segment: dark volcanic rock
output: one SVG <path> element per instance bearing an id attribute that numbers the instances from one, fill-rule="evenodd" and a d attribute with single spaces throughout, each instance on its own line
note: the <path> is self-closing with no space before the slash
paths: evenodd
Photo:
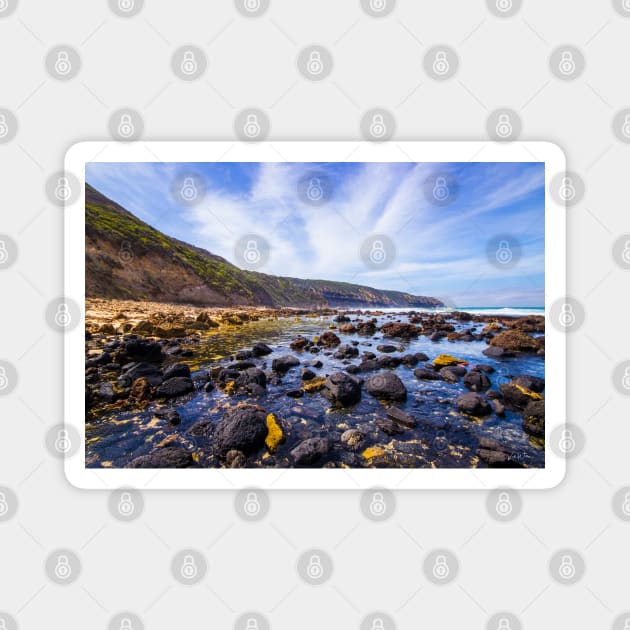
<path id="1" fill-rule="evenodd" d="M 135 380 L 132 385 L 129 394 L 129 400 L 140 403 L 149 401 L 152 397 L 153 393 L 153 389 L 147 378 L 142 377 Z"/>
<path id="2" fill-rule="evenodd" d="M 343 445 L 347 448 L 351 450 L 356 450 L 359 448 L 365 437 L 364 433 L 356 429 L 348 429 L 341 435 L 340 440 Z"/>
<path id="3" fill-rule="evenodd" d="M 489 379 L 483 372 L 475 370 L 471 370 L 464 378 L 464 385 L 470 390 L 475 392 L 479 392 L 484 391 L 490 388 L 491 384 Z"/>
<path id="4" fill-rule="evenodd" d="M 180 376 L 185 377 L 190 377 L 191 375 L 190 369 L 188 365 L 184 364 L 176 363 L 169 366 L 165 368 L 163 373 L 165 380 L 171 378 Z"/>
<path id="5" fill-rule="evenodd" d="M 526 389 L 539 393 L 543 391 L 545 387 L 545 383 L 544 379 L 538 377 L 526 375 L 521 375 L 513 378 L 513 383 L 517 384 Z"/>
<path id="6" fill-rule="evenodd" d="M 489 403 L 480 395 L 471 391 L 470 393 L 464 394 L 458 397 L 457 402 L 457 406 L 460 411 L 466 414 L 474 416 L 482 416 L 489 415 L 492 410 Z"/>
<path id="7" fill-rule="evenodd" d="M 302 370 L 301 378 L 305 381 L 311 380 L 316 377 L 316 373 L 308 368 L 307 368 Z"/>
<path id="8" fill-rule="evenodd" d="M 443 380 L 440 374 L 431 369 L 423 368 L 416 368 L 413 373 L 416 378 L 420 380 Z"/>
<path id="9" fill-rule="evenodd" d="M 253 453 L 263 446 L 267 434 L 266 415 L 263 409 L 255 405 L 245 404 L 233 408 L 226 411 L 221 420 L 217 425 L 214 434 L 214 445 L 217 452 L 222 457 L 232 449 L 241 451 L 246 455 Z"/>
<path id="10" fill-rule="evenodd" d="M 385 324 L 380 328 L 384 336 L 403 338 L 408 338 L 417 337 L 420 333 L 421 329 L 412 324 L 397 322 L 390 322 Z"/>
<path id="11" fill-rule="evenodd" d="M 290 346 L 291 350 L 298 351 L 302 350 L 309 344 L 309 340 L 303 337 L 299 337 L 290 343 Z"/>
<path id="12" fill-rule="evenodd" d="M 338 346 L 337 350 L 334 354 L 334 358 L 339 359 L 353 358 L 358 356 L 359 352 L 357 348 L 351 345 L 346 344 L 342 344 Z"/>
<path id="13" fill-rule="evenodd" d="M 458 383 L 460 379 L 460 375 L 454 368 L 458 366 L 448 366 L 440 369 L 439 372 L 440 376 L 446 381 L 452 383 Z"/>
<path id="14" fill-rule="evenodd" d="M 326 378 L 325 388 L 321 393 L 332 402 L 343 406 L 347 406 L 355 404 L 361 399 L 361 384 L 359 380 L 343 372 L 337 372 Z"/>
<path id="15" fill-rule="evenodd" d="M 384 400 L 403 401 L 407 399 L 407 392 L 405 386 L 397 375 L 391 372 L 382 372 L 369 378 L 366 384 L 367 391 L 376 398 Z"/>
<path id="16" fill-rule="evenodd" d="M 417 356 L 413 354 L 407 354 L 402 356 L 402 364 L 408 367 L 412 367 L 418 364 L 419 360 Z"/>
<path id="17" fill-rule="evenodd" d="M 338 346 L 341 342 L 338 336 L 334 332 L 328 331 L 322 334 L 319 339 L 319 344 L 325 347 L 330 348 Z"/>
<path id="18" fill-rule="evenodd" d="M 389 418 L 377 418 L 375 422 L 379 429 L 385 433 L 390 436 L 401 434 L 405 432 L 405 427 L 401 425 L 397 422 Z"/>
<path id="19" fill-rule="evenodd" d="M 187 377 L 173 377 L 163 382 L 156 390 L 156 395 L 159 397 L 171 398 L 183 395 L 193 391 L 194 389 L 193 381 Z"/>
<path id="20" fill-rule="evenodd" d="M 257 385 L 264 389 L 266 387 L 267 381 L 265 373 L 261 370 L 255 367 L 251 367 L 241 372 L 236 381 L 237 386 L 247 388 L 252 385 Z"/>
<path id="21" fill-rule="evenodd" d="M 504 402 L 509 406 L 516 409 L 524 409 L 530 402 L 542 399 L 540 394 L 537 393 L 510 382 L 511 383 L 502 383 L 498 385 L 503 395 Z"/>
<path id="22" fill-rule="evenodd" d="M 532 401 L 526 406 L 523 412 L 523 430 L 527 433 L 536 437 L 544 437 L 545 433 L 545 404 L 544 399 L 540 401 Z"/>
<path id="23" fill-rule="evenodd" d="M 163 380 L 163 377 L 161 372 L 156 365 L 144 362 L 134 362 L 124 366 L 121 374 L 118 380 L 119 385 L 124 387 L 129 386 L 138 378 L 146 378 L 152 386 L 157 386 L 161 384 Z"/>
<path id="24" fill-rule="evenodd" d="M 507 358 L 515 356 L 513 353 L 508 351 L 501 347 L 491 346 L 483 350 L 483 354 L 491 358 Z"/>
<path id="25" fill-rule="evenodd" d="M 141 456 L 134 459 L 126 466 L 129 468 L 155 468 L 159 469 L 166 468 L 185 468 L 191 466 L 193 462 L 192 454 L 181 447 L 165 447 L 150 454 Z"/>
<path id="26" fill-rule="evenodd" d="M 532 337 L 526 333 L 517 329 L 511 329 L 499 333 L 489 341 L 490 346 L 494 346 L 502 348 L 508 351 L 517 352 L 536 352 L 543 347 L 544 339 Z"/>
<path id="27" fill-rule="evenodd" d="M 402 357 L 396 356 L 391 356 L 387 355 L 380 357 L 376 360 L 379 368 L 395 368 L 399 366 L 402 362 Z"/>
<path id="28" fill-rule="evenodd" d="M 128 361 L 138 361 L 159 362 L 162 358 L 162 347 L 158 342 L 145 339 L 130 339 L 124 341 L 121 345 L 120 349 L 116 352 L 116 360 L 121 363 Z"/>
<path id="29" fill-rule="evenodd" d="M 388 408 L 386 412 L 387 417 L 391 419 L 408 428 L 415 428 L 417 425 L 417 421 L 410 415 L 399 408 L 394 406 Z"/>
<path id="30" fill-rule="evenodd" d="M 303 441 L 290 452 L 290 454 L 296 466 L 307 466 L 316 462 L 329 451 L 329 443 L 327 439 L 323 438 L 310 438 Z"/>
<path id="31" fill-rule="evenodd" d="M 252 354 L 257 357 L 264 356 L 269 354 L 274 351 L 266 344 L 261 342 L 258 342 L 253 345 L 252 350 Z"/>
<path id="32" fill-rule="evenodd" d="M 382 344 L 377 346 L 377 350 L 380 352 L 387 353 L 392 353 L 397 351 L 397 350 L 396 346 L 388 344 Z"/>
<path id="33" fill-rule="evenodd" d="M 299 360 L 295 357 L 291 355 L 283 355 L 283 356 L 273 359 L 272 364 L 272 369 L 277 372 L 286 372 L 291 368 L 299 365 Z"/>

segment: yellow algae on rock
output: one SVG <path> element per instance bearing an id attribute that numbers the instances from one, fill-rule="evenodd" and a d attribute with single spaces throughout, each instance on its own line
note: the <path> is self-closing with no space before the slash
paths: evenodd
<path id="1" fill-rule="evenodd" d="M 522 394 L 527 396 L 534 400 L 542 400 L 545 398 L 540 394 L 523 387 L 516 383 L 512 382 L 511 384 L 519 390 Z"/>
<path id="2" fill-rule="evenodd" d="M 434 367 L 439 368 L 455 365 L 461 364 L 462 365 L 468 365 L 468 362 L 462 359 L 446 354 L 441 354 L 433 360 Z"/>
<path id="3" fill-rule="evenodd" d="M 284 434 L 274 414 L 270 412 L 267 416 L 266 420 L 268 432 L 267 436 L 265 439 L 265 443 L 270 453 L 274 453 L 277 449 L 278 445 L 284 441 Z"/>
<path id="4" fill-rule="evenodd" d="M 231 395 L 235 393 L 236 389 L 236 385 L 235 381 L 230 381 L 226 384 L 225 388 L 225 392 L 229 395 Z"/>
<path id="5" fill-rule="evenodd" d="M 365 459 L 369 460 L 374 458 L 385 454 L 385 450 L 377 445 L 372 447 L 368 447 L 362 454 Z"/>
<path id="6" fill-rule="evenodd" d="M 303 388 L 305 392 L 310 393 L 316 392 L 321 390 L 324 388 L 326 380 L 324 377 L 317 377 L 303 383 Z"/>

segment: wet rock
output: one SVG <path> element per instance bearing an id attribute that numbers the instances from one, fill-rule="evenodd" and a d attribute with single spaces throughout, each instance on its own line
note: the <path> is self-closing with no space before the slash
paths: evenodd
<path id="1" fill-rule="evenodd" d="M 486 393 L 486 397 L 489 399 L 496 399 L 501 400 L 503 399 L 503 395 L 500 391 L 492 389 L 489 389 Z"/>
<path id="2" fill-rule="evenodd" d="M 412 324 L 397 322 L 390 322 L 383 325 L 380 330 L 384 336 L 399 338 L 411 338 L 416 337 L 421 333 L 421 329 Z"/>
<path id="3" fill-rule="evenodd" d="M 353 364 L 349 364 L 345 369 L 346 372 L 353 375 L 357 374 L 361 372 L 359 366 Z"/>
<path id="4" fill-rule="evenodd" d="M 345 344 L 340 344 L 337 350 L 334 354 L 334 358 L 339 359 L 346 359 L 353 358 L 358 356 L 359 352 L 357 348 L 351 345 Z"/>
<path id="5" fill-rule="evenodd" d="M 156 392 L 157 397 L 171 398 L 180 396 L 192 392 L 194 389 L 193 381 L 187 377 L 174 377 L 164 381 L 157 389 Z"/>
<path id="6" fill-rule="evenodd" d="M 311 380 L 316 377 L 316 373 L 313 371 L 309 369 L 303 369 L 302 372 L 301 376 L 302 380 L 306 381 Z"/>
<path id="7" fill-rule="evenodd" d="M 402 434 L 406 430 L 404 426 L 389 418 L 377 418 L 375 422 L 379 429 L 385 433 L 390 436 Z"/>
<path id="8" fill-rule="evenodd" d="M 413 373 L 416 378 L 420 380 L 442 380 L 442 376 L 437 372 L 431 369 L 423 368 L 416 368 Z"/>
<path id="9" fill-rule="evenodd" d="M 489 341 L 490 346 L 499 347 L 512 352 L 529 352 L 534 353 L 543 347 L 544 339 L 538 338 L 534 338 L 522 331 L 517 329 L 511 329 L 500 332 Z"/>
<path id="10" fill-rule="evenodd" d="M 517 384 L 524 388 L 532 391 L 537 393 L 541 393 L 545 387 L 545 383 L 544 379 L 538 377 L 526 375 L 521 375 L 513 378 L 513 383 Z"/>
<path id="11" fill-rule="evenodd" d="M 490 388 L 491 383 L 487 376 L 482 371 L 472 370 L 464 376 L 464 385 L 473 392 L 479 392 L 484 391 Z"/>
<path id="12" fill-rule="evenodd" d="M 315 368 L 315 369 L 319 369 L 323 367 L 323 364 L 321 360 L 317 359 L 313 359 L 306 362 L 305 365 Z"/>
<path id="13" fill-rule="evenodd" d="M 321 393 L 333 403 L 343 406 L 349 406 L 357 403 L 361 397 L 361 384 L 359 380 L 352 376 L 344 372 L 336 372 L 329 376 L 325 382 L 325 388 Z"/>
<path id="14" fill-rule="evenodd" d="M 263 446 L 267 434 L 266 415 L 262 408 L 251 404 L 244 404 L 230 409 L 224 413 L 214 432 L 214 445 L 219 456 L 224 457 L 227 452 L 234 449 L 242 451 L 246 455 L 253 453 Z"/>
<path id="15" fill-rule="evenodd" d="M 202 312 L 197 316 L 196 321 L 203 324 L 209 328 L 214 328 L 219 327 L 219 323 L 214 320 L 207 312 Z"/>
<path id="16" fill-rule="evenodd" d="M 137 379 L 133 382 L 128 396 L 131 401 L 138 403 L 148 402 L 153 397 L 153 388 L 147 378 L 142 377 Z"/>
<path id="17" fill-rule="evenodd" d="M 427 361 L 430 359 L 429 358 L 426 354 L 421 352 L 418 352 L 413 355 L 418 359 L 418 362 L 423 361 Z"/>
<path id="18" fill-rule="evenodd" d="M 286 391 L 286 396 L 293 398 L 299 398 L 303 397 L 305 393 L 303 389 L 292 389 Z"/>
<path id="19" fill-rule="evenodd" d="M 392 369 L 398 367 L 402 362 L 402 358 L 398 356 L 394 356 L 386 355 L 387 356 L 382 356 L 377 359 L 377 363 L 380 369 L 385 369 L 383 368 Z"/>
<path id="20" fill-rule="evenodd" d="M 545 437 L 545 404 L 544 400 L 529 402 L 523 412 L 523 423 L 522 421 L 523 430 L 530 435 L 537 437 Z"/>
<path id="21" fill-rule="evenodd" d="M 468 362 L 462 359 L 453 356 L 448 354 L 441 354 L 433 360 L 432 365 L 437 369 L 444 367 L 463 365 L 463 366 L 468 365 Z"/>
<path id="22" fill-rule="evenodd" d="M 391 372 L 382 372 L 369 378 L 366 384 L 366 388 L 369 393 L 376 398 L 383 400 L 400 401 L 406 400 L 407 396 L 407 390 L 399 377 L 395 374 Z"/>
<path id="23" fill-rule="evenodd" d="M 481 395 L 471 392 L 459 396 L 457 400 L 457 406 L 460 412 L 477 417 L 489 415 L 492 411 L 489 403 Z"/>
<path id="24" fill-rule="evenodd" d="M 154 468 L 158 469 L 169 468 L 187 468 L 194 464 L 192 454 L 181 447 L 171 446 L 159 449 L 153 453 L 135 458 L 126 466 L 129 468 Z"/>
<path id="25" fill-rule="evenodd" d="M 217 382 L 220 387 L 225 387 L 229 383 L 235 381 L 239 378 L 240 374 L 238 370 L 227 368 L 223 368 L 218 371 L 216 378 Z"/>
<path id="26" fill-rule="evenodd" d="M 254 357 L 254 354 L 252 350 L 240 350 L 235 354 L 235 358 L 239 361 L 244 361 L 250 359 Z"/>
<path id="27" fill-rule="evenodd" d="M 356 332 L 358 332 L 357 331 L 356 327 L 352 324 L 343 324 L 343 325 L 339 327 L 340 332 L 347 334 L 352 334 Z"/>
<path id="28" fill-rule="evenodd" d="M 253 345 L 252 350 L 252 355 L 258 357 L 265 356 L 272 353 L 273 351 L 269 346 L 262 342 L 258 342 Z"/>
<path id="29" fill-rule="evenodd" d="M 163 374 L 165 380 L 175 377 L 190 377 L 191 375 L 190 369 L 188 365 L 180 363 L 176 363 L 168 366 L 164 369 Z"/>
<path id="30" fill-rule="evenodd" d="M 477 450 L 477 454 L 481 460 L 485 462 L 490 467 L 523 467 L 518 453 L 508 446 L 488 438 L 479 438 L 479 447 Z"/>
<path id="31" fill-rule="evenodd" d="M 338 323 L 350 322 L 351 321 L 349 317 L 345 315 L 341 314 L 334 317 L 334 321 Z"/>
<path id="32" fill-rule="evenodd" d="M 212 381 L 209 381 L 204 384 L 203 389 L 206 393 L 213 391 L 215 388 L 214 382 L 213 384 Z"/>
<path id="33" fill-rule="evenodd" d="M 228 451 L 225 458 L 226 464 L 229 468 L 244 468 L 246 465 L 246 457 L 241 451 L 233 449 L 233 450 Z"/>
<path id="34" fill-rule="evenodd" d="M 417 426 L 417 422 L 414 417 L 397 407 L 393 406 L 388 408 L 386 412 L 387 417 L 397 422 L 407 428 L 414 428 Z"/>
<path id="35" fill-rule="evenodd" d="M 492 398 L 491 403 L 497 416 L 504 416 L 505 414 L 505 407 L 503 403 L 499 400 L 497 399 L 493 399 Z"/>
<path id="36" fill-rule="evenodd" d="M 188 429 L 187 433 L 195 437 L 200 437 L 207 438 L 211 436 L 216 426 L 214 422 L 208 419 L 204 419 L 196 422 Z"/>
<path id="37" fill-rule="evenodd" d="M 317 438 L 310 438 L 302 442 L 291 451 L 290 454 L 296 466 L 307 466 L 315 463 L 322 457 L 328 453 L 329 447 L 328 439 L 316 437 Z"/>
<path id="38" fill-rule="evenodd" d="M 252 385 L 258 385 L 262 390 L 266 388 L 267 381 L 265 373 L 261 370 L 254 367 L 250 367 L 240 373 L 239 377 L 236 380 L 237 387 L 249 388 Z"/>
<path id="39" fill-rule="evenodd" d="M 290 355 L 285 355 L 273 359 L 272 364 L 272 369 L 277 372 L 283 373 L 296 366 L 300 363 L 298 359 L 294 356 Z"/>
<path id="40" fill-rule="evenodd" d="M 413 354 L 407 354 L 402 356 L 402 364 L 408 367 L 413 367 L 418 364 L 419 360 L 417 356 Z"/>
<path id="41" fill-rule="evenodd" d="M 327 348 L 331 348 L 340 345 L 341 341 L 337 335 L 333 332 L 327 331 L 321 335 L 319 339 L 318 344 Z"/>
<path id="42" fill-rule="evenodd" d="M 237 361 L 236 363 L 232 363 L 227 366 L 227 369 L 240 371 L 256 367 L 256 365 L 253 361 L 243 360 L 241 361 Z"/>
<path id="43" fill-rule="evenodd" d="M 309 344 L 309 340 L 303 337 L 299 337 L 290 343 L 290 346 L 291 350 L 298 351 L 304 350 L 305 347 Z"/>
<path id="44" fill-rule="evenodd" d="M 326 378 L 322 377 L 317 377 L 303 383 L 303 387 L 304 391 L 308 393 L 314 393 L 323 390 L 326 384 Z"/>
<path id="45" fill-rule="evenodd" d="M 501 383 L 499 387 L 503 395 L 504 402 L 509 406 L 516 409 L 524 409 L 530 402 L 544 399 L 542 395 L 527 389 L 519 385 L 513 381 L 509 383 Z"/>
<path id="46" fill-rule="evenodd" d="M 340 439 L 342 445 L 351 450 L 354 451 L 359 449 L 365 437 L 364 433 L 356 429 L 349 429 L 343 432 Z"/>
<path id="47" fill-rule="evenodd" d="M 446 333 L 439 331 L 435 331 L 429 336 L 429 340 L 435 342 L 437 342 L 446 337 Z"/>
<path id="48" fill-rule="evenodd" d="M 156 365 L 144 362 L 134 362 L 123 366 L 121 375 L 118 380 L 119 385 L 124 386 L 130 386 L 137 379 L 143 377 L 147 379 L 152 386 L 157 386 L 161 384 L 163 380 L 163 377 L 161 372 Z"/>
<path id="49" fill-rule="evenodd" d="M 397 351 L 397 347 L 393 345 L 387 344 L 382 344 L 377 346 L 377 350 L 380 352 L 385 353 L 392 353 Z"/>
<path id="50" fill-rule="evenodd" d="M 373 336 L 376 332 L 376 324 L 372 321 L 367 322 L 362 322 L 357 325 L 357 330 L 358 334 L 366 336 Z"/>
<path id="51" fill-rule="evenodd" d="M 118 397 L 116 393 L 113 388 L 112 384 L 108 382 L 100 384 L 96 392 L 96 395 L 100 401 L 107 403 L 111 403 L 115 401 Z"/>
<path id="52" fill-rule="evenodd" d="M 379 364 L 376 360 L 372 359 L 368 359 L 362 361 L 358 366 L 361 372 L 365 372 L 374 371 L 380 368 Z"/>
<path id="53" fill-rule="evenodd" d="M 508 351 L 501 347 L 490 346 L 483 350 L 483 354 L 491 358 L 499 359 L 504 358 L 509 358 L 514 356 L 514 354 Z"/>
<path id="54" fill-rule="evenodd" d="M 451 367 L 444 367 L 439 370 L 439 374 L 446 382 L 455 383 L 459 382 L 461 376 Z"/>
<path id="55" fill-rule="evenodd" d="M 365 360 L 374 360 L 378 357 L 377 356 L 376 354 L 370 351 L 364 351 L 362 354 L 362 359 Z"/>

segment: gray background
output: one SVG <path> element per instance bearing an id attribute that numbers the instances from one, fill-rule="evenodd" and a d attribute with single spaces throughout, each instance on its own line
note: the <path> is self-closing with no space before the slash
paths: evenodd
<path id="1" fill-rule="evenodd" d="M 630 18 L 621 16 L 610 1 L 527 0 L 511 18 L 496 17 L 482 0 L 399 1 L 388 16 L 374 19 L 363 11 L 359 0 L 272 0 L 268 11 L 256 18 L 242 17 L 232 2 L 148 1 L 133 18 L 118 17 L 104 1 L 20 1 L 14 13 L 0 17 L 0 107 L 12 111 L 20 124 L 14 139 L 0 146 L 0 231 L 16 240 L 19 255 L 12 267 L 0 270 L 2 359 L 16 366 L 19 380 L 12 392 L 0 398 L 0 483 L 18 496 L 17 514 L 0 524 L 0 610 L 12 614 L 20 628 L 105 628 L 120 611 L 135 611 L 147 628 L 230 627 L 249 609 L 265 615 L 274 629 L 360 628 L 362 619 L 377 609 L 389 613 L 398 628 L 484 628 L 496 612 L 511 611 L 526 628 L 608 628 L 628 608 L 629 525 L 614 514 L 613 495 L 630 482 L 628 406 L 612 376 L 616 365 L 630 356 L 625 309 L 628 277 L 613 257 L 613 242 L 627 230 L 627 176 L 630 149 L 613 132 L 613 118 L 630 103 L 624 60 L 630 55 Z M 79 139 L 109 139 L 109 115 L 129 106 L 142 114 L 145 139 L 226 139 L 235 137 L 234 119 L 243 108 L 257 107 L 270 117 L 269 139 L 361 139 L 361 116 L 373 107 L 389 110 L 397 121 L 394 139 L 478 139 L 488 137 L 487 120 L 495 109 L 508 106 L 522 118 L 522 139 L 551 140 L 565 149 L 569 167 L 585 180 L 585 197 L 569 209 L 569 293 L 584 306 L 585 323 L 569 336 L 567 420 L 584 430 L 585 448 L 570 461 L 566 481 L 552 492 L 521 492 L 522 512 L 511 522 L 497 522 L 486 506 L 487 492 L 396 492 L 395 514 L 383 522 L 372 522 L 360 510 L 360 492 L 270 492 L 266 518 L 248 523 L 235 508 L 235 492 L 146 492 L 141 516 L 123 523 L 108 510 L 108 492 L 81 492 L 64 481 L 62 462 L 45 448 L 45 432 L 62 421 L 62 337 L 45 322 L 46 306 L 62 295 L 62 212 L 45 194 L 45 179 L 61 169 L 65 150 Z M 319 587 L 301 582 L 296 569 L 299 554 L 313 547 L 328 550 L 335 568 L 331 578 Z M 170 70 L 173 51 L 190 42 L 206 51 L 209 66 L 201 80 L 182 81 Z M 185 547 L 202 551 L 209 565 L 205 578 L 195 586 L 180 585 L 171 575 L 171 559 Z M 307 81 L 295 64 L 300 49 L 309 44 L 321 44 L 331 52 L 335 66 L 325 81 Z M 424 557 L 437 547 L 451 550 L 459 560 L 459 574 L 451 584 L 436 587 L 423 574 Z M 58 586 L 45 573 L 46 556 L 58 547 L 74 550 L 83 565 L 78 581 Z M 563 548 L 576 550 L 585 558 L 585 577 L 573 586 L 557 584 L 548 570 L 552 555 Z M 46 73 L 44 59 L 50 48 L 70 43 L 82 56 L 77 77 L 61 83 Z M 459 54 L 459 72 L 447 81 L 432 81 L 422 66 L 425 50 L 446 43 Z M 573 44 L 585 54 L 585 72 L 575 81 L 559 80 L 549 69 L 550 54 L 560 44 Z"/>

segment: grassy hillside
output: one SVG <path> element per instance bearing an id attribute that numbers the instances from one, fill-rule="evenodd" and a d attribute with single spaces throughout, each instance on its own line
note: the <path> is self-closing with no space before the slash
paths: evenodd
<path id="1" fill-rule="evenodd" d="M 361 307 L 421 307 L 442 305 L 437 299 L 393 291 L 386 291 L 348 283 L 320 280 L 306 280 L 277 276 L 242 270 L 222 258 L 202 249 L 167 236 L 147 224 L 90 186 L 86 184 L 86 296 L 199 304 L 209 306 L 250 305 L 310 307 L 340 306 Z"/>

